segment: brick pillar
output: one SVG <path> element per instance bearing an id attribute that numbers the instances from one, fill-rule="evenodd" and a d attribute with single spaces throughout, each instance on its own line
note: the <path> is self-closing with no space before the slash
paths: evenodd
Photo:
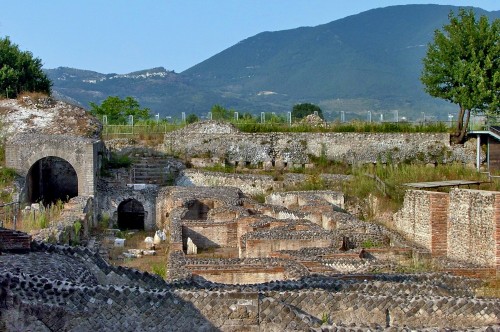
<path id="1" fill-rule="evenodd" d="M 448 224 L 449 198 L 449 194 L 435 192 L 429 193 L 430 203 L 430 208 L 431 238 L 431 253 L 433 257 L 446 256 L 447 254 L 447 238 Z"/>

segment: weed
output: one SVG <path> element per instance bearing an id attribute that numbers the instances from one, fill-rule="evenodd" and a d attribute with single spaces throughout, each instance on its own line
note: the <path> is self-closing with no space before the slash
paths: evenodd
<path id="1" fill-rule="evenodd" d="M 252 197 L 256 202 L 261 203 L 265 203 L 265 199 L 266 195 L 263 193 L 259 193 L 261 194 L 256 194 L 252 195 Z"/>
<path id="2" fill-rule="evenodd" d="M 166 278 L 166 264 L 161 264 L 162 263 L 158 264 L 154 264 L 151 266 L 152 270 L 152 273 L 158 275 L 164 279 Z"/>
<path id="3" fill-rule="evenodd" d="M 377 242 L 372 240 L 373 239 L 366 239 L 361 245 L 361 247 L 365 249 L 381 247 L 382 246 L 381 244 Z"/>
<path id="4" fill-rule="evenodd" d="M 323 326 L 324 325 L 330 324 L 330 319 L 331 321 L 330 315 L 327 313 L 323 313 L 321 318 L 321 322 Z"/>

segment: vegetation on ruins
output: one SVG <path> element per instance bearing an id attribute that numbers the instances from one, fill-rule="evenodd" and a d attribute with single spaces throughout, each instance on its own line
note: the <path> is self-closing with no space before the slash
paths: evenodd
<path id="1" fill-rule="evenodd" d="M 323 119 L 324 118 L 323 113 L 320 107 L 311 103 L 301 103 L 293 106 L 292 110 L 291 115 L 293 119 L 302 119 L 309 115 L 314 114 L 316 113 L 319 117 Z"/>
<path id="2" fill-rule="evenodd" d="M 483 113 L 489 115 L 500 113 L 500 19 L 496 19 L 490 24 L 487 16 L 481 16 L 477 21 L 473 9 L 468 10 L 461 8 L 457 17 L 450 11 L 449 18 L 449 24 L 445 25 L 442 30 L 435 31 L 433 42 L 429 44 L 426 56 L 423 60 L 424 67 L 421 78 L 426 90 L 431 96 L 443 99 L 459 106 L 455 136 L 455 141 L 460 142 L 464 140 L 471 113 Z"/>
<path id="3" fill-rule="evenodd" d="M 50 94 L 52 84 L 46 75 L 42 70 L 42 61 L 38 58 L 34 57 L 32 53 L 28 51 L 21 51 L 18 46 L 10 41 L 9 37 L 0 38 L 0 96 L 7 98 L 16 98 L 19 93 L 26 92 L 41 92 L 46 94 Z"/>
<path id="4" fill-rule="evenodd" d="M 141 108 L 139 102 L 132 97 L 128 96 L 123 99 L 117 96 L 109 96 L 99 105 L 93 102 L 89 103 L 91 107 L 90 112 L 95 116 L 102 120 L 104 116 L 106 116 L 108 124 L 115 125 L 121 125 L 125 124 L 129 121 L 129 117 L 132 116 L 134 121 L 148 120 L 151 116 L 149 108 Z"/>
<path id="5" fill-rule="evenodd" d="M 197 115 L 192 113 L 190 114 L 188 114 L 186 118 L 186 124 L 188 124 L 195 123 L 195 122 L 199 121 L 199 119 Z"/>
<path id="6" fill-rule="evenodd" d="M 213 105 L 210 111 L 213 120 L 229 120 L 233 119 L 235 110 L 229 110 L 218 104 L 214 104 L 216 105 Z"/>

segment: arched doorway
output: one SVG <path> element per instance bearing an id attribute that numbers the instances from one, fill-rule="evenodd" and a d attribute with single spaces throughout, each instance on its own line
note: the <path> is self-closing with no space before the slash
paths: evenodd
<path id="1" fill-rule="evenodd" d="M 41 202 L 45 205 L 52 204 L 59 200 L 66 202 L 71 198 L 78 196 L 78 179 L 77 174 L 74 168 L 70 163 L 63 159 L 58 157 L 51 156 L 40 159 L 31 166 L 27 176 L 27 199 L 29 203 Z"/>
<path id="2" fill-rule="evenodd" d="M 143 205 L 138 201 L 134 199 L 127 199 L 121 203 L 118 207 L 118 227 L 123 230 L 128 229 L 135 229 L 144 230 L 144 225 L 145 213 Z"/>

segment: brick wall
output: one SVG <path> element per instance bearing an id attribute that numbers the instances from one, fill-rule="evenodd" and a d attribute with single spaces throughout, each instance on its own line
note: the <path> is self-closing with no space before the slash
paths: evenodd
<path id="1" fill-rule="evenodd" d="M 25 233 L 3 228 L 0 228 L 0 251 L 9 251 L 14 252 L 21 251 L 19 252 L 29 251 L 31 242 L 31 236 Z"/>
<path id="2" fill-rule="evenodd" d="M 394 215 L 394 226 L 409 239 L 426 248 L 435 256 L 444 256 L 459 261 L 499 269 L 500 265 L 500 193 L 496 192 L 465 189 L 452 189 L 451 194 L 416 190 L 407 190 L 402 209 Z"/>
<path id="3" fill-rule="evenodd" d="M 449 196 L 444 193 L 433 192 L 429 195 L 430 203 L 430 219 L 432 232 L 431 233 L 431 248 L 430 248 L 432 256 L 446 256 L 447 252 L 447 243 L 448 235 L 447 231 L 448 222 Z"/>

